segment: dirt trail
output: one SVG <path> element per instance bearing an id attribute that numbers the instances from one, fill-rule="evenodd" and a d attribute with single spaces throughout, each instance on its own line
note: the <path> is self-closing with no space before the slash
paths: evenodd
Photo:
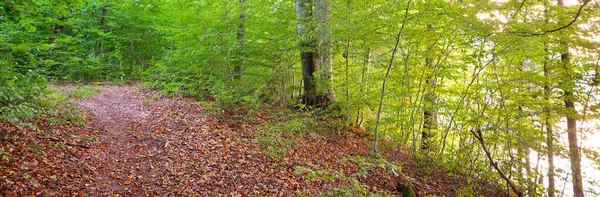
<path id="1" fill-rule="evenodd" d="M 133 86 L 112 87 L 101 87 L 101 93 L 88 99 L 80 99 L 75 102 L 88 110 L 90 117 L 94 119 L 98 124 L 102 126 L 102 133 L 100 149 L 95 156 L 95 163 L 98 167 L 99 173 L 96 177 L 96 184 L 87 188 L 87 194 L 105 194 L 114 193 L 120 190 L 127 189 L 120 179 L 129 178 L 123 175 L 130 174 L 123 169 L 136 164 L 132 163 L 138 156 L 134 147 L 140 144 L 135 141 L 131 141 L 131 137 L 134 133 L 130 125 L 137 122 L 144 124 L 147 120 L 148 112 L 143 109 L 142 100 Z"/>
<path id="2" fill-rule="evenodd" d="M 0 160 L 0 196 L 293 196 L 297 194 L 311 196 L 329 191 L 356 185 L 354 181 L 349 179 L 326 180 L 322 179 L 307 179 L 305 175 L 296 174 L 295 167 L 302 166 L 316 170 L 325 169 L 329 172 L 342 171 L 362 182 L 360 190 L 383 191 L 398 195 L 395 188 L 400 177 L 389 173 L 386 169 L 377 167 L 369 168 L 367 177 L 351 175 L 361 171 L 360 165 L 342 159 L 357 156 L 367 158 L 371 149 L 368 141 L 359 137 L 333 134 L 326 131 L 316 135 L 295 135 L 292 144 L 285 147 L 289 150 L 278 159 L 271 159 L 262 154 L 258 142 L 277 141 L 256 131 L 253 124 L 275 125 L 284 120 L 276 117 L 286 111 L 265 111 L 265 118 L 258 113 L 254 124 L 243 121 L 222 121 L 206 112 L 193 100 L 159 97 L 153 91 L 140 89 L 137 85 L 121 86 L 97 86 L 101 91 L 92 97 L 74 100 L 80 107 L 69 105 L 65 110 L 85 109 L 87 116 L 86 125 L 51 124 L 49 119 L 39 120 L 39 130 L 21 130 L 5 122 L 0 121 L 0 131 L 14 137 L 0 143 L 10 162 Z M 402 173 L 413 178 L 411 182 L 420 189 L 421 196 L 456 196 L 456 189 L 473 184 L 464 177 L 449 177 L 444 170 L 432 172 L 432 166 L 418 165 L 405 153 L 390 148 L 386 154 L 389 161 L 402 165 Z M 504 196 L 499 188 L 495 189 L 482 182 L 484 196 Z M 65 141 L 74 144 L 85 144 L 87 148 L 66 146 Z M 38 138 L 42 135 L 56 138 L 58 142 Z M 276 138 L 284 141 L 292 137 L 282 134 Z M 70 92 L 74 87 L 62 86 L 57 88 Z"/>
<path id="3" fill-rule="evenodd" d="M 228 196 L 249 195 L 253 196 L 260 195 L 287 196 L 293 194 L 293 188 L 287 188 L 283 181 L 278 179 L 275 173 L 287 173 L 277 172 L 266 163 L 267 159 L 259 154 L 259 149 L 255 144 L 246 142 L 249 137 L 243 126 L 236 130 L 220 127 L 193 102 L 177 99 L 163 98 L 155 99 L 152 92 L 139 90 L 137 86 L 103 86 L 99 94 L 89 98 L 75 101 L 87 110 L 90 118 L 96 121 L 102 131 L 100 140 L 88 161 L 96 176 L 92 182 L 86 184 L 85 195 L 196 195 L 207 196 L 221 195 Z"/>

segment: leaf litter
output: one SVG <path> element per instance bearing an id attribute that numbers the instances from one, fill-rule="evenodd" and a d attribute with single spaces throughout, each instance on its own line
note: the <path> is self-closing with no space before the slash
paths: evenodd
<path id="1" fill-rule="evenodd" d="M 141 89 L 136 84 L 121 86 L 99 86 L 100 93 L 94 96 L 73 100 L 88 113 L 85 126 L 62 124 L 48 124 L 45 116 L 37 122 L 39 130 L 19 129 L 7 122 L 0 121 L 1 134 L 5 136 L 0 147 L 6 159 L 0 161 L 0 196 L 40 195 L 45 196 L 266 196 L 293 196 L 300 192 L 316 195 L 336 187 L 342 187 L 345 183 L 339 180 L 327 181 L 307 178 L 295 170 L 295 166 L 316 167 L 332 170 L 342 170 L 348 174 L 359 171 L 357 164 L 342 161 L 343 157 L 368 156 L 369 142 L 359 137 L 333 134 L 324 134 L 320 136 L 300 136 L 294 148 L 279 161 L 263 155 L 259 145 L 251 139 L 256 137 L 256 123 L 244 122 L 231 125 L 205 111 L 194 100 L 164 97 L 155 98 L 155 91 Z M 434 178 L 402 151 L 391 149 L 383 152 L 384 156 L 394 163 L 403 164 L 403 172 L 413 179 L 422 196 L 455 196 L 458 188 L 467 185 L 465 177 L 451 178 L 441 172 Z M 398 195 L 394 185 L 401 179 L 397 176 L 386 173 L 385 169 L 371 168 L 367 176 L 358 179 L 372 191 L 384 191 Z M 51 136 L 52 141 L 39 136 L 40 131 L 59 131 L 59 136 Z M 501 196 L 492 191 L 479 191 L 487 196 Z M 77 144 L 90 148 L 66 145 Z"/>

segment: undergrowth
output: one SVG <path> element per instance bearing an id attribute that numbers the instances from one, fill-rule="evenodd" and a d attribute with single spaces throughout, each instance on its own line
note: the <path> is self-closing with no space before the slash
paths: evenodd
<path id="1" fill-rule="evenodd" d="M 314 130 L 310 130 L 319 123 L 309 114 L 294 112 L 290 110 L 279 110 L 268 116 L 266 122 L 260 125 L 257 131 L 257 142 L 261 148 L 261 151 L 267 156 L 277 160 L 281 159 L 284 156 L 297 144 L 297 138 L 307 134 L 314 136 L 318 135 Z"/>
<path id="2" fill-rule="evenodd" d="M 83 125 L 85 122 L 85 118 L 84 113 L 79 110 L 75 104 L 70 101 L 68 97 L 61 91 L 44 88 L 38 91 L 42 92 L 34 99 L 16 104 L 9 104 L 0 108 L 0 119 L 11 123 L 19 128 L 31 128 L 35 129 L 38 122 L 46 120 L 41 117 L 48 117 L 47 121 L 51 124 L 68 124 Z M 84 95 L 88 94 L 86 89 L 86 93 L 80 95 Z"/>
<path id="3" fill-rule="evenodd" d="M 397 176 L 401 175 L 402 167 L 386 161 L 385 159 L 356 156 L 357 157 L 346 157 L 341 160 L 344 162 L 350 162 L 356 164 L 358 167 L 358 171 L 349 175 L 342 169 L 337 170 L 323 169 L 312 169 L 300 166 L 295 166 L 296 173 L 305 177 L 310 180 L 315 179 L 319 179 L 323 181 L 342 181 L 343 186 L 332 188 L 318 196 L 395 196 L 384 191 L 378 191 L 374 192 L 367 189 L 365 185 L 359 181 L 360 176 L 364 178 L 368 176 L 368 172 L 374 168 L 381 168 L 386 169 L 386 172 L 391 175 Z M 300 191 L 296 194 L 299 196 L 310 196 L 310 194 L 306 194 Z"/>
<path id="4" fill-rule="evenodd" d="M 86 98 L 88 98 L 98 93 L 99 91 L 99 89 L 97 87 L 89 85 L 82 85 L 84 86 L 79 86 L 74 90 L 71 92 L 70 96 L 77 99 Z"/>

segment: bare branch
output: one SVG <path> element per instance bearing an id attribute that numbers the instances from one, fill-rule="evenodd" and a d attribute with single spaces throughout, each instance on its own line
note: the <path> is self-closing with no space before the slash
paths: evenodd
<path id="1" fill-rule="evenodd" d="M 480 129 L 475 130 L 477 131 L 471 130 L 471 132 L 474 136 L 480 143 L 488 159 L 490 164 L 500 175 L 507 183 L 516 194 L 520 197 L 524 196 L 523 195 L 522 191 L 518 189 L 514 183 L 509 179 L 499 167 L 497 162 L 494 161 L 492 156 L 491 154 L 487 148 L 484 141 L 483 135 Z"/>
<path id="2" fill-rule="evenodd" d="M 577 21 L 581 14 L 583 10 L 583 8 L 592 0 L 584 0 L 582 5 L 579 7 L 577 12 L 573 19 L 567 24 L 563 26 L 554 29 L 548 30 L 546 30 L 542 32 L 510 32 L 508 33 L 515 34 L 521 36 L 528 37 L 545 35 L 546 34 L 556 32 L 567 28 L 571 26 Z"/>

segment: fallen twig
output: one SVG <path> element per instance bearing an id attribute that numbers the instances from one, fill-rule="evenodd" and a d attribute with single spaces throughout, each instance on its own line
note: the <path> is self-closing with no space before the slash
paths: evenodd
<path id="1" fill-rule="evenodd" d="M 64 142 L 65 144 L 65 145 L 81 147 L 82 148 L 89 149 L 90 147 L 86 145 L 82 144 L 75 144 L 67 142 L 64 140 L 51 137 L 47 136 L 37 136 L 38 139 L 42 139 L 58 142 Z"/>

